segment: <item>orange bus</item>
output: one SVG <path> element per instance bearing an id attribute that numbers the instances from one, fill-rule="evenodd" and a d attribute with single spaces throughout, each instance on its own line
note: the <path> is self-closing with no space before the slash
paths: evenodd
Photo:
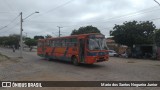
<path id="1" fill-rule="evenodd" d="M 80 63 L 91 64 L 98 62 L 108 61 L 109 57 L 108 52 L 108 48 L 106 43 L 105 36 L 101 34 L 93 33 L 89 34 L 87 34 L 75 35 L 63 37 L 54 38 L 42 39 L 38 40 L 37 53 L 39 56 L 44 57 L 50 60 L 54 59 L 59 60 L 61 60 L 73 62 L 74 65 L 79 65 Z"/>

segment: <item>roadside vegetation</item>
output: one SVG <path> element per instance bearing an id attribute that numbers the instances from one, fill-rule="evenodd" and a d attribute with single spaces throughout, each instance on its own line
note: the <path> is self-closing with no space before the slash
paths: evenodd
<path id="1" fill-rule="evenodd" d="M 6 60 L 10 59 L 10 58 L 4 55 L 3 56 L 0 52 L 0 62 L 6 61 Z"/>
<path id="2" fill-rule="evenodd" d="M 116 43 L 123 45 L 128 45 L 126 46 L 131 47 L 136 44 L 152 44 L 154 43 L 154 39 L 156 28 L 157 27 L 153 24 L 154 23 L 149 21 L 141 22 L 143 21 L 139 22 L 137 21 L 134 21 L 130 22 L 124 22 L 123 25 L 115 25 L 113 29 L 110 34 L 112 35 L 110 36 L 114 36 L 113 40 L 114 39 Z"/>
<path id="3" fill-rule="evenodd" d="M 8 36 L 1 36 L 0 39 L 0 46 L 3 47 L 13 48 L 14 46 L 15 49 L 19 49 L 20 45 L 19 46 L 20 40 L 20 35 L 16 34 L 12 34 Z M 35 46 L 37 45 L 37 41 L 38 39 L 42 39 L 45 37 L 41 36 L 34 36 L 34 38 L 27 37 L 23 37 L 23 39 L 24 45 L 25 43 L 28 47 Z"/>

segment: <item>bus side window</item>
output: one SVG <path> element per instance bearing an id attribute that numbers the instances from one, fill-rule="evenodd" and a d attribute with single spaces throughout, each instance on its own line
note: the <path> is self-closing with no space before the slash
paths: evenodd
<path id="1" fill-rule="evenodd" d="M 62 43 L 62 47 L 65 47 L 65 40 L 62 40 L 61 43 Z"/>
<path id="2" fill-rule="evenodd" d="M 64 47 L 66 47 L 66 38 L 64 41 Z"/>
<path id="3" fill-rule="evenodd" d="M 49 41 L 49 45 L 51 48 L 52 44 L 52 41 L 50 39 Z"/>
<path id="4" fill-rule="evenodd" d="M 56 41 L 56 47 L 61 47 L 61 42 L 58 38 Z"/>
<path id="5" fill-rule="evenodd" d="M 77 39 L 76 38 L 72 38 L 71 41 L 71 46 L 76 46 L 77 44 Z"/>
<path id="6" fill-rule="evenodd" d="M 61 39 L 57 41 L 60 41 L 58 43 L 58 47 L 62 47 L 62 40 Z"/>
<path id="7" fill-rule="evenodd" d="M 68 40 L 68 46 L 71 47 L 72 45 L 72 39 L 70 37 Z"/>
<path id="8" fill-rule="evenodd" d="M 54 40 L 54 47 L 57 47 L 57 40 Z"/>
<path id="9" fill-rule="evenodd" d="M 73 38 L 72 41 L 72 42 L 77 43 L 77 38 Z"/>
<path id="10" fill-rule="evenodd" d="M 51 45 L 53 48 L 54 46 L 54 40 L 52 40 Z"/>
<path id="11" fill-rule="evenodd" d="M 41 42 L 41 47 L 44 47 L 45 46 L 45 42 L 43 42 L 45 41 Z"/>
<path id="12" fill-rule="evenodd" d="M 50 44 L 49 40 L 46 41 L 46 46 L 49 46 Z"/>
<path id="13" fill-rule="evenodd" d="M 70 46 L 69 45 L 69 39 L 66 39 L 66 47 Z"/>
<path id="14" fill-rule="evenodd" d="M 47 41 L 45 39 L 44 46 L 47 46 Z"/>
<path id="15" fill-rule="evenodd" d="M 38 42 L 38 45 L 36 46 L 41 47 L 41 42 Z"/>

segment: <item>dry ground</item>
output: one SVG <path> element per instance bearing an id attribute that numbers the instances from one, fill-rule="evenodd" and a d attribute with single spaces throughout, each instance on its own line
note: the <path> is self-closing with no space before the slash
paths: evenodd
<path id="1" fill-rule="evenodd" d="M 23 55 L 23 59 L 18 58 L 19 56 L 19 50 L 14 53 L 9 49 L 0 48 L 0 53 L 4 54 L 0 56 L 0 80 L 3 81 L 11 80 L 20 81 L 160 81 L 160 61 L 147 60 L 135 59 L 131 59 L 121 58 L 111 57 L 109 61 L 107 62 L 97 63 L 93 65 L 86 65 L 82 64 L 81 66 L 75 66 L 70 63 L 66 62 L 56 61 L 48 61 L 43 58 L 37 56 L 35 52 L 24 52 Z M 84 87 L 78 88 L 75 87 L 71 88 L 0 88 L 0 89 L 7 90 L 22 90 L 20 89 L 29 90 L 35 89 L 38 90 L 49 90 L 47 89 L 54 90 L 98 90 L 125 90 L 160 90 L 160 88 L 88 88 L 82 88 Z"/>

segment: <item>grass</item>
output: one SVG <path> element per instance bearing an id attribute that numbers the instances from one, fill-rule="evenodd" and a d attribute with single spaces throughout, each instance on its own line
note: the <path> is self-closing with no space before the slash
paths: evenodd
<path id="1" fill-rule="evenodd" d="M 5 61 L 11 59 L 9 57 L 0 53 L 0 62 Z"/>
<path id="2" fill-rule="evenodd" d="M 7 59 L 11 59 L 9 57 L 0 53 L 0 57 L 3 57 Z"/>
<path id="3" fill-rule="evenodd" d="M 20 61 L 19 58 L 11 58 L 7 56 L 0 53 L 0 62 L 6 61 L 9 60 L 7 61 L 15 62 L 15 63 Z"/>

